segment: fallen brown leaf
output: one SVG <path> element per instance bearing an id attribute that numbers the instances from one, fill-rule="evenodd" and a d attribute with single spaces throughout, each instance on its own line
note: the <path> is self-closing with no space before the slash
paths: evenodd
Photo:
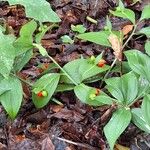
<path id="1" fill-rule="evenodd" d="M 123 34 L 123 35 L 127 35 L 131 30 L 132 32 L 133 26 L 134 25 L 128 25 L 124 26 L 122 30 Z"/>
<path id="2" fill-rule="evenodd" d="M 114 54 L 116 58 L 120 61 L 122 61 L 122 43 L 120 39 L 114 34 L 111 34 L 108 39 L 112 46 L 113 51 L 114 49 Z"/>
<path id="3" fill-rule="evenodd" d="M 119 144 L 116 144 L 114 148 L 114 150 L 130 150 L 130 148 L 123 146 Z"/>

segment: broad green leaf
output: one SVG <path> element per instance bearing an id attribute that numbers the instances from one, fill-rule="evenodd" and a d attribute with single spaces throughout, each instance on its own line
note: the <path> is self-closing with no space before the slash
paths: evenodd
<path id="1" fill-rule="evenodd" d="M 7 87 L 2 84 L 1 85 L 1 81 L 5 78 L 4 77 L 0 75 L 0 95 L 4 94 L 6 92 L 11 90 L 11 88 L 9 87 Z"/>
<path id="2" fill-rule="evenodd" d="M 126 128 L 129 124 L 131 120 L 131 113 L 129 109 L 121 108 L 117 110 L 113 113 L 113 114 L 112 118 L 110 120 L 106 125 L 104 128 L 104 133 L 106 137 L 109 144 L 111 150 L 113 150 L 113 146 L 114 147 L 116 141 Z"/>
<path id="3" fill-rule="evenodd" d="M 148 37 L 150 37 L 150 27 L 146 27 L 144 28 L 143 28 L 137 33 L 144 34 Z"/>
<path id="4" fill-rule="evenodd" d="M 0 83 L 1 86 L 3 86 L 3 88 L 7 88 L 10 89 L 10 90 L 6 92 L 1 95 L 0 96 L 0 103 L 2 104 L 6 111 L 13 120 L 16 116 L 20 108 L 23 96 L 22 86 L 20 80 L 16 79 L 18 78 L 12 77 L 8 77 L 8 79 L 3 79 Z"/>
<path id="5" fill-rule="evenodd" d="M 33 44 L 32 46 L 33 40 L 33 34 L 37 27 L 37 23 L 33 20 L 29 22 L 22 26 L 21 30 L 20 31 L 20 36 L 14 43 L 14 47 L 19 51 L 15 52 L 18 53 L 15 55 L 20 55 L 33 48 Z"/>
<path id="6" fill-rule="evenodd" d="M 116 63 L 116 66 L 110 71 L 112 72 L 116 72 L 120 73 L 120 71 L 124 74 L 129 72 L 132 71 L 130 67 L 131 66 L 129 66 L 127 61 L 123 61 L 121 62 L 122 64 L 120 67 L 120 62 Z"/>
<path id="7" fill-rule="evenodd" d="M 28 51 L 20 55 L 15 58 L 15 62 L 13 68 L 14 71 L 17 72 L 21 71 L 22 69 L 28 62 L 32 57 L 33 53 L 32 50 L 28 50 Z"/>
<path id="8" fill-rule="evenodd" d="M 77 83 L 80 83 L 86 79 L 87 79 L 91 77 L 101 73 L 104 72 L 109 69 L 109 66 L 105 65 L 105 66 L 101 68 L 99 67 L 94 63 L 90 63 L 88 59 L 79 59 L 72 61 L 66 64 L 63 68 Z M 72 83 L 66 76 L 62 76 L 61 79 L 62 82 L 68 83 Z"/>
<path id="9" fill-rule="evenodd" d="M 38 2 L 37 4 L 37 0 L 6 0 L 8 1 L 10 5 L 14 5 L 19 4 L 24 6 L 25 8 L 26 16 L 30 18 L 33 18 L 41 22 L 60 22 L 60 18 L 58 16 L 52 9 L 49 3 L 45 0 L 38 0 Z"/>
<path id="10" fill-rule="evenodd" d="M 113 99 L 103 92 L 101 90 L 100 93 L 98 95 L 92 98 L 91 97 L 94 93 L 95 95 L 96 90 L 95 88 L 87 86 L 85 84 L 81 84 L 77 86 L 75 86 L 74 91 L 76 95 L 82 103 L 85 103 L 92 106 L 99 106 L 107 104 L 110 105 L 113 103 L 111 102 L 115 99 Z"/>
<path id="11" fill-rule="evenodd" d="M 48 54 L 46 50 L 41 44 L 37 44 L 33 43 L 33 47 L 34 45 L 37 49 L 38 48 L 39 51 L 42 56 L 48 56 Z"/>
<path id="12" fill-rule="evenodd" d="M 56 73 L 51 73 L 53 74 L 47 74 L 43 76 L 39 79 L 37 80 L 33 86 L 32 98 L 33 102 L 37 108 L 41 108 L 45 106 L 50 100 L 56 89 L 59 81 L 60 75 Z M 37 93 L 41 91 L 42 91 L 45 90 L 48 94 L 47 96 L 43 97 L 38 97 Z"/>
<path id="13" fill-rule="evenodd" d="M 142 13 L 140 20 L 147 19 L 149 19 L 150 17 L 150 5 L 146 5 L 143 10 Z"/>
<path id="14" fill-rule="evenodd" d="M 106 81 L 107 86 L 106 87 L 111 94 L 120 102 L 123 104 L 127 105 L 133 102 L 137 96 L 138 92 L 138 81 L 134 73 L 132 72 L 130 72 L 126 74 L 121 76 L 122 77 L 116 77 L 108 79 Z"/>
<path id="15" fill-rule="evenodd" d="M 73 41 L 68 35 L 63 35 L 61 38 L 62 42 L 68 44 L 73 44 L 74 43 L 74 39 Z"/>
<path id="16" fill-rule="evenodd" d="M 139 85 L 138 83 L 138 98 L 142 98 L 143 97 L 147 94 L 150 93 L 150 85 L 148 81 L 149 80 L 147 80 L 141 76 L 138 78 Z"/>
<path id="17" fill-rule="evenodd" d="M 110 34 L 110 32 L 108 31 L 102 31 L 98 32 L 90 32 L 77 35 L 77 38 L 89 41 L 100 45 L 107 46 L 111 47 L 111 45 L 108 40 L 108 38 Z"/>
<path id="18" fill-rule="evenodd" d="M 150 41 L 147 40 L 145 45 L 145 49 L 146 53 L 150 56 Z"/>
<path id="19" fill-rule="evenodd" d="M 71 25 L 71 30 L 75 32 L 82 33 L 83 33 L 87 30 L 86 29 L 83 25 Z"/>
<path id="20" fill-rule="evenodd" d="M 13 43 L 15 39 L 15 37 L 11 35 L 4 35 L 0 30 L 0 75 L 1 73 L 4 77 L 8 77 L 13 65 L 15 56 L 16 56 L 16 49 L 13 47 Z"/>
<path id="21" fill-rule="evenodd" d="M 109 12 L 115 16 L 123 18 L 128 19 L 134 24 L 135 24 L 135 14 L 132 10 L 125 8 L 122 10 L 118 10 L 114 11 L 110 10 L 111 11 Z"/>
<path id="22" fill-rule="evenodd" d="M 142 130 L 148 133 L 150 133 L 150 125 L 148 125 L 144 118 L 143 113 L 142 115 L 142 110 L 139 108 L 136 108 L 132 109 L 132 120 L 135 125 Z"/>
<path id="23" fill-rule="evenodd" d="M 142 113 L 143 115 L 145 120 L 150 127 L 150 95 L 148 94 L 146 95 L 145 96 L 142 103 Z"/>
<path id="24" fill-rule="evenodd" d="M 56 92 L 60 92 L 73 90 L 74 89 L 74 85 L 72 84 L 59 84 L 57 87 Z"/>
<path id="25" fill-rule="evenodd" d="M 150 64 L 150 57 L 137 50 L 128 50 L 130 51 L 126 51 L 125 54 L 127 58 L 129 65 L 133 71 L 142 76 L 148 80 L 150 83 L 150 66 L 149 68 Z"/>

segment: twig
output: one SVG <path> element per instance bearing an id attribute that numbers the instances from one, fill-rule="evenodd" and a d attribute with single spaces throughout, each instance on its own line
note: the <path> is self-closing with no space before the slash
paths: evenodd
<path id="1" fill-rule="evenodd" d="M 54 136 L 53 134 L 52 137 L 52 138 L 57 139 L 61 141 L 67 142 L 67 143 L 75 145 L 81 147 L 86 148 L 90 150 L 98 150 L 98 148 L 90 146 L 90 145 L 77 142 L 73 142 L 73 141 L 62 138 Z"/>

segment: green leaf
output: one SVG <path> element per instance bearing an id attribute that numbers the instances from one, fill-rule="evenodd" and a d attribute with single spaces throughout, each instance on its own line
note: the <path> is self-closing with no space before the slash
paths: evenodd
<path id="1" fill-rule="evenodd" d="M 111 21 L 110 21 L 108 16 L 107 15 L 106 22 L 106 26 L 110 32 L 112 29 L 112 25 Z"/>
<path id="2" fill-rule="evenodd" d="M 21 30 L 20 31 L 20 36 L 14 43 L 14 47 L 18 49 L 17 54 L 15 55 L 19 55 L 24 53 L 29 50 L 33 48 L 33 44 L 32 46 L 33 40 L 33 34 L 37 27 L 37 23 L 33 20 L 29 22 L 22 26 Z"/>
<path id="3" fill-rule="evenodd" d="M 63 35 L 61 38 L 62 42 L 68 44 L 66 43 L 70 44 L 73 44 L 74 43 L 74 39 L 73 41 L 68 35 Z"/>
<path id="4" fill-rule="evenodd" d="M 49 3 L 45 0 L 38 0 L 38 2 L 37 4 L 37 0 L 6 0 L 8 1 L 10 5 L 14 5 L 19 4 L 24 6 L 25 8 L 26 16 L 30 18 L 33 18 L 41 22 L 60 22 L 60 18 L 58 16 L 52 9 Z"/>
<path id="5" fill-rule="evenodd" d="M 77 86 L 75 86 L 74 91 L 76 95 L 82 103 L 85 103 L 92 106 L 99 106 L 107 104 L 110 105 L 113 103 L 111 102 L 115 99 L 113 99 L 106 94 L 104 92 L 100 91 L 99 95 L 96 96 L 91 99 L 91 95 L 95 94 L 96 90 L 97 89 L 84 85 L 86 84 L 81 84 Z"/>
<path id="6" fill-rule="evenodd" d="M 135 125 L 142 130 L 148 133 L 150 133 L 150 127 L 146 122 L 143 116 L 142 111 L 140 108 L 136 108 L 132 109 L 132 120 Z"/>
<path id="7" fill-rule="evenodd" d="M 142 76 L 148 80 L 150 83 L 150 66 L 149 68 L 150 64 L 150 57 L 137 50 L 128 50 L 130 51 L 126 51 L 125 54 L 127 58 L 129 65 L 133 71 Z"/>
<path id="8" fill-rule="evenodd" d="M 4 35 L 0 30 L 0 75 L 1 73 L 4 77 L 8 77 L 13 65 L 15 56 L 16 56 L 16 49 L 13 47 L 13 43 L 15 39 L 15 37 L 11 35 Z"/>
<path id="9" fill-rule="evenodd" d="M 57 87 L 56 92 L 60 92 L 73 90 L 74 89 L 74 85 L 72 84 L 59 84 Z"/>
<path id="10" fill-rule="evenodd" d="M 20 108 L 23 96 L 22 86 L 20 80 L 16 79 L 18 78 L 12 77 L 8 77 L 8 79 L 4 79 L 0 82 L 0 86 L 4 86 L 2 87 L 5 88 L 10 89 L 10 90 L 6 92 L 1 95 L 0 96 L 0 101 L 3 106 L 4 107 L 6 111 L 13 120 L 16 116 Z"/>
<path id="11" fill-rule="evenodd" d="M 145 120 L 150 127 L 150 114 L 149 116 L 150 112 L 150 95 L 148 94 L 146 95 L 145 96 L 142 103 L 142 113 L 143 115 Z"/>
<path id="12" fill-rule="evenodd" d="M 107 86 L 106 87 L 111 94 L 121 103 L 127 105 L 131 103 L 136 99 L 138 92 L 138 83 L 137 78 L 133 72 L 130 72 L 126 74 L 121 76 L 122 77 L 116 77 L 108 79 L 106 81 Z"/>
<path id="13" fill-rule="evenodd" d="M 149 14 L 150 10 L 150 5 L 146 5 L 143 10 L 142 13 L 140 20 L 147 19 L 149 19 L 150 17 L 150 12 Z"/>
<path id="14" fill-rule="evenodd" d="M 145 45 L 145 49 L 146 53 L 150 56 L 150 41 L 147 40 Z"/>
<path id="15" fill-rule="evenodd" d="M 90 63 L 88 59 L 77 59 L 75 60 L 70 62 L 66 64 L 63 68 L 71 77 L 72 78 L 78 83 L 80 83 L 86 79 L 90 78 L 91 77 L 101 73 L 104 72 L 109 69 L 109 66 L 105 65 L 105 66 L 101 68 L 99 67 L 94 63 Z M 68 76 L 62 76 L 61 79 L 62 82 L 69 83 L 73 83 L 66 77 Z"/>
<path id="16" fill-rule="evenodd" d="M 146 27 L 144 28 L 143 28 L 137 33 L 144 34 L 148 37 L 150 37 L 150 27 Z"/>
<path id="17" fill-rule="evenodd" d="M 17 57 L 16 56 L 15 62 L 13 68 L 14 71 L 17 72 L 21 71 L 22 69 L 28 62 L 32 57 L 33 53 L 32 50 L 28 50 L 28 51 L 22 54 Z"/>
<path id="18" fill-rule="evenodd" d="M 126 9 L 125 8 L 123 3 L 122 0 L 119 0 L 119 6 L 118 7 L 122 10 Z"/>
<path id="19" fill-rule="evenodd" d="M 143 97 L 148 93 L 149 93 L 150 89 L 150 85 L 148 81 L 149 80 L 147 80 L 141 76 L 140 76 L 138 80 L 139 80 L 138 83 L 139 81 L 138 90 L 138 98 L 142 98 Z"/>
<path id="20" fill-rule="evenodd" d="M 83 25 L 71 25 L 71 30 L 75 32 L 82 33 L 83 33 L 87 30 L 86 29 Z"/>
<path id="21" fill-rule="evenodd" d="M 123 18 L 128 19 L 134 24 L 135 24 L 135 14 L 132 10 L 124 8 L 123 10 L 116 10 L 114 11 L 110 10 L 110 13 L 114 15 L 115 16 Z"/>
<path id="22" fill-rule="evenodd" d="M 117 110 L 113 113 L 113 114 L 112 118 L 110 120 L 104 128 L 104 133 L 106 137 L 109 144 L 111 150 L 113 150 L 113 148 L 115 144 L 115 143 L 118 138 L 126 128 L 129 124 L 131 120 L 131 113 L 129 109 L 121 108 Z"/>
<path id="23" fill-rule="evenodd" d="M 34 45 L 37 49 L 38 48 L 39 51 L 42 56 L 48 56 L 48 54 L 45 48 L 40 44 L 35 44 L 34 42 L 33 47 Z"/>
<path id="24" fill-rule="evenodd" d="M 56 73 L 51 73 L 53 74 L 47 74 L 43 76 L 38 80 L 37 80 L 33 86 L 32 98 L 33 102 L 37 108 L 41 108 L 45 106 L 47 104 L 54 93 L 57 87 L 59 81 L 60 75 Z M 43 90 L 47 91 L 48 95 L 45 97 L 38 97 L 37 93 L 41 91 L 43 91 Z"/>
<path id="25" fill-rule="evenodd" d="M 108 38 L 110 34 L 110 32 L 108 31 L 101 31 L 99 32 L 90 32 L 77 35 L 77 38 L 89 41 L 100 45 L 111 47 L 111 45 L 108 40 Z"/>

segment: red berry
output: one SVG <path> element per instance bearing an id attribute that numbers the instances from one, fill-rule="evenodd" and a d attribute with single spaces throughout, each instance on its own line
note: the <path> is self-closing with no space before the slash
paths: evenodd
<path id="1" fill-rule="evenodd" d="M 105 66 L 106 61 L 103 59 L 102 59 L 98 62 L 97 66 L 102 68 L 103 67 Z"/>
<path id="2" fill-rule="evenodd" d="M 43 97 L 42 91 L 41 91 L 37 93 L 38 98 L 39 97 Z"/>

